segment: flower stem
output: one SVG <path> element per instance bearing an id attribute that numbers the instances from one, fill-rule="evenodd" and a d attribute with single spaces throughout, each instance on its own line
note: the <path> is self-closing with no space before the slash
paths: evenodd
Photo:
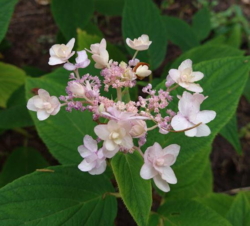
<path id="1" fill-rule="evenodd" d="M 137 50 L 134 55 L 132 59 L 133 61 L 138 53 L 138 50 Z"/>
<path id="2" fill-rule="evenodd" d="M 203 123 L 201 122 L 193 126 L 183 130 L 174 131 L 176 130 L 170 130 L 170 132 L 176 132 L 174 133 L 184 132 L 192 129 L 197 127 Z"/>
<path id="3" fill-rule="evenodd" d="M 178 84 L 169 89 L 166 91 L 170 92 L 177 88 L 179 85 Z"/>
<path id="4" fill-rule="evenodd" d="M 122 95 L 121 88 L 117 88 L 117 99 L 118 101 L 122 101 Z"/>
<path id="5" fill-rule="evenodd" d="M 80 77 L 78 69 L 74 70 L 74 71 L 76 75 L 77 79 L 80 79 Z"/>
<path id="6" fill-rule="evenodd" d="M 158 125 L 155 125 L 149 128 L 147 128 L 147 132 L 148 131 L 152 130 L 158 127 Z"/>
<path id="7" fill-rule="evenodd" d="M 139 152 L 142 157 L 144 157 L 144 155 L 140 148 L 135 146 L 133 148 Z"/>

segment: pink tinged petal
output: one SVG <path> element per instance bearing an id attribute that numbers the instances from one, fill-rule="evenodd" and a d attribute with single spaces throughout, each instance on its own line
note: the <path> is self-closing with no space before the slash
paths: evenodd
<path id="1" fill-rule="evenodd" d="M 117 143 L 116 145 L 112 140 L 107 139 L 109 140 L 105 140 L 103 144 L 105 148 L 109 151 L 115 151 L 113 150 L 117 149 L 118 145 L 117 147 Z"/>
<path id="2" fill-rule="evenodd" d="M 214 111 L 208 110 L 204 110 L 202 111 L 201 111 L 197 114 L 195 123 L 199 123 L 201 122 L 205 124 L 210 122 L 211 121 L 216 117 L 216 112 Z"/>
<path id="3" fill-rule="evenodd" d="M 193 92 L 197 92 L 198 93 L 203 92 L 203 88 L 202 87 L 201 88 L 199 84 L 191 83 L 187 86 L 189 87 L 185 87 L 186 89 Z"/>
<path id="4" fill-rule="evenodd" d="M 189 137 L 193 137 L 196 136 L 197 132 L 197 128 L 195 128 L 185 131 L 185 135 Z"/>
<path id="5" fill-rule="evenodd" d="M 78 57 L 76 57 L 75 61 L 76 59 L 76 63 L 81 63 L 87 60 L 88 58 L 88 57 L 85 50 L 81 50 L 83 51 L 77 51 Z"/>
<path id="6" fill-rule="evenodd" d="M 164 167 L 164 168 L 162 172 L 162 176 L 161 174 L 163 180 L 164 180 L 171 184 L 175 184 L 177 183 L 177 179 L 174 172 L 171 167 Z"/>
<path id="7" fill-rule="evenodd" d="M 47 91 L 43 89 L 39 89 L 38 92 L 39 97 L 43 98 L 41 99 L 49 100 L 50 99 L 50 95 Z"/>
<path id="8" fill-rule="evenodd" d="M 76 65 L 78 66 L 76 67 L 81 68 L 85 68 L 90 64 L 90 60 L 88 59 L 83 62 Z"/>
<path id="9" fill-rule="evenodd" d="M 106 67 L 107 62 L 105 62 L 103 58 L 98 55 L 94 54 L 93 56 L 92 54 L 92 59 L 96 62 L 95 67 L 98 69 L 102 69 Z"/>
<path id="10" fill-rule="evenodd" d="M 100 43 L 100 46 L 98 46 L 102 49 L 106 49 L 106 44 L 107 46 L 106 42 L 107 41 L 103 38 Z"/>
<path id="11" fill-rule="evenodd" d="M 52 55 L 49 59 L 48 65 L 49 64 L 50 65 L 54 65 L 61 64 L 66 62 L 66 60 L 63 60 L 57 57 L 53 56 Z"/>
<path id="12" fill-rule="evenodd" d="M 131 49 L 133 45 L 132 44 L 132 40 L 130 38 L 126 38 L 126 43 Z"/>
<path id="13" fill-rule="evenodd" d="M 98 148 L 96 140 L 94 140 L 91 136 L 87 135 L 86 134 L 83 140 L 84 144 L 84 145 L 86 148 L 92 152 L 96 152 Z"/>
<path id="14" fill-rule="evenodd" d="M 190 59 L 186 59 L 188 60 L 183 61 L 179 67 L 178 68 L 179 71 L 182 71 L 186 69 L 187 68 L 192 68 L 192 61 Z"/>
<path id="15" fill-rule="evenodd" d="M 201 137 L 210 135 L 211 131 L 209 127 L 207 125 L 203 124 L 201 124 L 201 125 L 197 127 L 197 132 L 196 137 Z"/>
<path id="16" fill-rule="evenodd" d="M 27 104 L 27 108 L 32 111 L 37 111 L 38 110 L 36 106 L 35 105 L 37 99 L 40 99 L 37 95 L 29 99 Z M 41 102 L 41 107 L 42 105 L 42 100 Z"/>
<path id="17" fill-rule="evenodd" d="M 92 175 L 97 175 L 102 174 L 105 170 L 107 165 L 105 160 L 100 163 L 99 167 L 95 168 L 94 168 L 88 172 Z"/>
<path id="18" fill-rule="evenodd" d="M 193 124 L 192 124 L 184 117 L 180 114 L 177 114 L 177 115 L 173 117 L 171 121 L 171 125 L 173 128 L 173 129 L 177 131 L 186 129 L 193 126 Z"/>
<path id="19" fill-rule="evenodd" d="M 173 165 L 175 162 L 178 155 L 180 151 L 180 146 L 176 144 L 171 144 L 173 145 L 170 145 L 163 149 L 164 156 L 165 155 L 171 155 L 175 158 L 173 158 L 173 162 L 172 163 L 168 162 L 169 166 Z"/>
<path id="20" fill-rule="evenodd" d="M 202 79 L 204 76 L 205 75 L 201 72 L 192 72 L 192 78 L 188 81 L 193 82 L 198 81 Z"/>
<path id="21" fill-rule="evenodd" d="M 156 186 L 161 190 L 165 192 L 169 192 L 170 190 L 169 184 L 165 181 L 162 179 L 160 175 L 158 175 L 153 178 L 153 179 Z"/>
<path id="22" fill-rule="evenodd" d="M 75 38 L 73 38 L 65 45 L 69 48 L 69 52 L 71 52 L 74 46 L 75 40 Z"/>
<path id="23" fill-rule="evenodd" d="M 51 98 L 51 103 L 53 107 L 54 108 L 52 113 L 50 114 L 52 115 L 56 115 L 60 110 L 61 105 L 57 97 L 53 96 Z"/>
<path id="24" fill-rule="evenodd" d="M 112 120 L 110 120 L 107 125 L 107 126 L 110 132 L 111 131 L 115 131 L 119 129 L 120 129 L 121 125 L 119 125 L 116 121 Z"/>
<path id="25" fill-rule="evenodd" d="M 44 110 L 38 110 L 37 113 L 37 118 L 41 121 L 45 120 L 46 119 L 51 115 Z"/>
<path id="26" fill-rule="evenodd" d="M 52 46 L 49 51 L 51 56 L 56 56 L 56 54 L 60 48 L 62 46 L 60 44 L 56 44 Z"/>
<path id="27" fill-rule="evenodd" d="M 99 138 L 103 140 L 107 140 L 109 138 L 110 132 L 108 129 L 108 126 L 106 125 L 97 125 L 94 129 L 94 131 Z"/>
<path id="28" fill-rule="evenodd" d="M 180 76 L 180 71 L 179 71 L 175 69 L 171 69 L 169 72 L 169 75 L 167 76 L 171 76 L 170 77 L 174 82 L 178 83 Z"/>
<path id="29" fill-rule="evenodd" d="M 184 91 L 184 92 L 178 103 L 178 108 L 180 112 L 183 116 L 188 116 L 193 113 L 197 113 L 199 111 L 200 107 L 201 106 L 194 101 L 194 97 L 191 93 Z"/>
<path id="30" fill-rule="evenodd" d="M 74 64 L 70 63 L 66 63 L 62 66 L 67 70 L 69 71 L 73 71 L 77 68 L 76 67 Z"/>
<path id="31" fill-rule="evenodd" d="M 134 146 L 132 137 L 129 135 L 128 135 L 124 137 L 123 138 L 122 146 L 128 149 L 130 149 Z"/>
<path id="32" fill-rule="evenodd" d="M 119 149 L 118 145 L 113 151 L 111 151 L 104 149 L 103 152 L 104 157 L 108 158 L 112 158 L 119 150 Z"/>
<path id="33" fill-rule="evenodd" d="M 87 162 L 85 158 L 78 166 L 78 167 L 81 171 L 86 172 L 91 170 L 95 167 L 96 163 L 94 162 Z"/>
<path id="34" fill-rule="evenodd" d="M 78 147 L 78 151 L 81 156 L 81 157 L 85 158 L 91 155 L 93 153 L 83 145 L 82 145 Z"/>
<path id="35" fill-rule="evenodd" d="M 142 178 L 148 180 L 146 179 L 150 179 L 157 175 L 158 173 L 152 166 L 152 165 L 147 164 L 143 164 L 143 165 L 140 171 L 140 175 Z"/>

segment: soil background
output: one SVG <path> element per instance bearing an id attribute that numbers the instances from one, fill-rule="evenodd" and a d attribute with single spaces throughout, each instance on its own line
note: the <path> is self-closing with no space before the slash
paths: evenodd
<path id="1" fill-rule="evenodd" d="M 40 5 L 34 0 L 20 0 L 16 7 L 5 39 L 10 43 L 10 46 L 3 51 L 0 60 L 20 67 L 31 66 L 38 68 L 46 73 L 54 69 L 48 63 L 49 55 L 48 50 L 56 41 L 58 29 L 51 14 L 49 5 Z M 243 155 L 239 156 L 231 145 L 222 136 L 218 135 L 214 141 L 213 146 L 213 150 L 210 156 L 214 179 L 214 192 L 227 192 L 233 189 L 240 188 L 244 188 L 249 189 L 250 183 L 250 133 L 245 133 L 241 139 L 241 143 L 243 151 Z M 23 135 L 11 130 L 3 133 L 0 137 L 0 169 L 6 158 L 11 152 L 15 148 L 23 145 Z M 177 0 L 163 13 L 181 18 L 189 22 L 197 9 L 193 3 L 195 1 L 183 1 Z M 118 17 L 110 17 L 108 26 L 104 22 L 100 23 L 100 28 L 108 40 L 113 43 L 122 41 L 121 34 L 121 19 Z M 238 126 L 239 131 L 250 123 L 250 105 L 244 97 L 241 97 L 237 112 Z M 35 136 L 29 143 L 29 146 L 33 147 L 40 151 L 43 155 L 52 165 L 56 165 L 57 161 L 51 156 L 46 147 L 38 136 L 34 128 L 27 128 L 27 130 Z M 225 10 L 232 4 L 237 3 L 241 5 L 246 16 L 250 14 L 250 2 L 246 1 L 220 1 L 214 10 L 219 12 Z M 116 221 L 116 225 L 136 225 L 131 218 L 122 202 L 119 202 L 119 210 L 118 217 Z M 181 50 L 177 47 L 169 43 L 166 62 L 174 59 L 181 54 Z M 105 21 L 103 16 L 96 14 L 98 21 Z M 155 1 L 159 6 L 163 1 Z M 161 67 L 158 72 L 160 74 Z"/>

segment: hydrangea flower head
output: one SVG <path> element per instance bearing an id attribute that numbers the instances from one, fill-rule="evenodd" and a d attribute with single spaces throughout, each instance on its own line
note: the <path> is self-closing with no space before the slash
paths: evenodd
<path id="1" fill-rule="evenodd" d="M 38 95 L 34 96 L 28 100 L 27 107 L 29 110 L 38 112 L 37 113 L 37 116 L 39 120 L 43 120 L 47 119 L 50 115 L 55 115 L 59 112 L 61 105 L 57 97 L 53 96 L 50 96 L 50 95 L 47 91 L 43 89 L 39 89 L 38 91 Z"/>
<path id="2" fill-rule="evenodd" d="M 170 189 L 169 184 L 175 184 L 177 183 L 177 179 L 171 167 L 170 166 L 174 164 L 179 153 L 180 147 L 179 145 L 175 144 L 170 145 L 166 147 L 163 150 L 159 143 L 155 142 L 154 145 L 147 148 L 144 154 L 144 164 L 141 169 L 140 174 L 143 179 L 149 179 L 153 178 L 154 181 L 157 187 L 161 190 L 167 193 Z"/>
<path id="3" fill-rule="evenodd" d="M 147 50 L 151 44 L 152 42 L 151 40 L 150 42 L 148 35 L 145 34 L 141 35 L 138 39 L 134 39 L 133 41 L 129 38 L 126 39 L 126 42 L 129 47 L 133 49 L 138 51 Z"/>
<path id="4" fill-rule="evenodd" d="M 179 69 L 172 69 L 169 71 L 169 75 L 174 82 L 178 84 L 182 87 L 190 91 L 199 93 L 203 91 L 199 84 L 193 83 L 200 80 L 204 77 L 204 74 L 200 72 L 194 72 L 192 68 L 192 62 L 190 59 L 186 59 L 188 60 L 183 61 L 179 67 L 177 68 Z"/>
<path id="5" fill-rule="evenodd" d="M 66 45 L 64 44 L 56 44 L 51 47 L 49 51 L 50 55 L 49 61 L 48 64 L 51 65 L 63 64 L 63 63 L 67 62 L 67 61 L 70 57 L 74 55 L 75 52 L 73 51 L 72 53 L 73 46 L 74 48 L 75 38 L 72 38 Z"/>

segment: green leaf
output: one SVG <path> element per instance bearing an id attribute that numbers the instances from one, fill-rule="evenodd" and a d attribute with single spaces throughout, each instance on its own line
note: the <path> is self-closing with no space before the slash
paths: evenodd
<path id="1" fill-rule="evenodd" d="M 141 156 L 136 151 L 132 154 L 128 153 L 127 154 L 121 153 L 117 153 L 113 158 L 111 162 L 112 167 L 119 189 L 122 198 L 126 206 L 130 213 L 133 217 L 137 224 L 137 225 L 142 226 L 147 225 L 148 218 L 152 203 L 151 184 L 149 180 L 143 180 L 140 176 L 140 170 L 143 164 L 143 160 Z"/>
<path id="2" fill-rule="evenodd" d="M 152 69 L 156 69 L 161 64 L 165 57 L 167 44 L 167 35 L 164 23 L 159 11 L 156 5 L 150 0 L 126 0 L 123 13 L 122 28 L 124 41 L 127 38 L 133 39 L 139 37 L 143 34 L 147 34 L 152 43 L 147 51 L 140 51 L 137 58 L 141 60 L 139 61 L 149 62 Z M 127 47 L 131 55 L 132 55 L 136 52 L 128 47 Z"/>
<path id="3" fill-rule="evenodd" d="M 77 28 L 81 28 L 83 29 L 88 23 L 94 11 L 94 1 L 84 0 L 79 1 L 77 0 L 70 0 L 72 1 L 64 0 L 53 0 L 51 3 L 51 8 L 55 21 L 65 37 L 69 40 L 70 39 L 74 37 L 76 37 L 76 32 Z"/>
<path id="4" fill-rule="evenodd" d="M 187 226 L 212 226 L 210 225 L 217 226 L 231 226 L 231 224 L 224 218 L 209 208 L 193 200 L 180 200 L 178 201 L 171 201 L 167 202 L 162 206 L 160 207 L 158 211 L 164 222 L 164 225 Z"/>
<path id="5" fill-rule="evenodd" d="M 25 96 L 25 92 L 24 85 L 20 87 L 15 91 L 13 93 L 8 100 L 6 109 L 0 110 L 0 128 L 8 129 L 12 129 L 14 128 L 30 126 L 34 125 L 34 124 L 28 111 L 27 106 L 26 108 L 27 102 Z"/>
<path id="6" fill-rule="evenodd" d="M 0 6 L 1 4 L 0 11 L 0 42 L 2 41 L 7 31 L 10 20 L 15 6 L 18 1 L 19 0 L 0 0 Z"/>
<path id="7" fill-rule="evenodd" d="M 117 206 L 115 198 L 106 194 L 109 192 L 115 192 L 108 178 L 104 176 L 95 176 L 79 171 L 76 166 L 58 166 L 56 167 L 51 167 L 52 172 L 35 172 L 30 175 L 23 177 L 0 189 L 0 225 L 10 226 L 25 225 L 29 226 L 36 225 L 45 226 L 49 225 L 58 226 L 82 225 L 86 226 L 101 225 L 112 225 L 117 211 Z"/>
<path id="8" fill-rule="evenodd" d="M 16 179 L 29 173 L 33 172 L 37 169 L 45 168 L 49 165 L 48 163 L 37 150 L 27 147 L 22 147 L 15 149 L 9 156 L 3 166 L 3 168 L 0 174 L 0 187 L 1 187 L 11 182 Z"/>
<path id="9" fill-rule="evenodd" d="M 180 47 L 180 49 L 184 52 L 190 49 L 199 45 L 199 43 L 198 39 L 196 35 L 189 25 L 184 21 L 178 18 L 168 16 L 164 16 L 164 24 L 166 28 L 167 34 L 168 37 L 170 41 Z"/>
<path id="10" fill-rule="evenodd" d="M 17 88 L 24 84 L 26 76 L 24 71 L 12 65 L 0 62 L 0 107 L 6 107 L 6 104 L 8 99 Z"/>
<path id="11" fill-rule="evenodd" d="M 188 51 L 183 54 L 178 58 L 177 58 L 171 66 L 171 68 L 178 68 L 178 67 L 183 61 L 187 59 L 191 59 L 194 65 L 195 64 L 205 61 L 228 57 L 232 56 L 243 56 L 244 52 L 242 51 L 226 45 L 217 45 L 208 44 L 194 48 L 189 51 Z"/>
<path id="12" fill-rule="evenodd" d="M 249 76 L 245 87 L 245 88 L 243 92 L 243 94 L 246 98 L 248 101 L 249 103 L 250 101 L 250 78 Z"/>
<path id="13" fill-rule="evenodd" d="M 206 196 L 201 198 L 197 198 L 196 201 L 197 201 L 208 207 L 213 210 L 219 214 L 223 217 L 226 217 L 226 215 L 229 209 L 233 202 L 234 198 L 235 197 L 224 194 L 212 193 L 211 193 Z"/>
<path id="14" fill-rule="evenodd" d="M 86 134 L 93 135 L 93 129 L 96 124 L 92 119 L 92 115 L 88 112 L 82 112 L 73 110 L 71 113 L 67 111 L 62 107 L 59 113 L 55 116 L 51 116 L 44 121 L 39 121 L 36 116 L 36 113 L 30 111 L 33 120 L 38 131 L 39 135 L 45 143 L 54 157 L 62 164 L 76 164 L 81 162 L 81 158 L 77 150 L 78 146 L 82 145 L 83 138 Z M 60 69 L 40 78 L 28 78 L 26 81 L 26 96 L 28 99 L 31 98 L 31 90 L 34 88 L 42 88 L 48 91 L 51 96 L 56 96 L 65 95 L 65 88 L 67 84 L 68 80 L 69 72 L 64 69 Z"/>
<path id="15" fill-rule="evenodd" d="M 184 199 L 198 197 L 203 197 L 208 194 L 212 192 L 213 184 L 213 180 L 211 168 L 209 159 L 208 159 L 204 162 L 203 158 L 200 159 L 203 160 L 203 164 L 205 165 L 205 169 L 202 170 L 202 167 L 199 167 L 199 171 L 203 172 L 201 174 L 200 172 L 194 173 L 198 175 L 197 176 L 193 175 L 192 176 L 195 180 L 191 184 L 184 186 L 179 186 L 178 187 L 179 183 L 173 186 L 171 192 L 167 193 L 166 194 L 165 198 L 167 201 L 171 200 Z M 188 165 L 184 175 L 183 172 L 183 167 L 175 169 L 175 172 L 179 181 L 185 180 L 185 176 L 190 173 L 186 172 L 190 169 L 190 165 Z M 193 159 L 192 164 L 196 164 L 198 164 Z M 195 159 L 199 158 L 200 155 L 196 155 Z M 212 148 L 208 148 L 208 152 L 210 149 Z M 197 165 L 196 165 L 196 169 L 197 169 Z"/>
<path id="16" fill-rule="evenodd" d="M 122 14 L 123 9 L 125 1 L 126 0 L 95 0 L 95 7 L 96 11 L 102 14 L 110 16 L 121 16 Z"/>
<path id="17" fill-rule="evenodd" d="M 250 224 L 250 214 L 249 216 L 250 210 L 250 205 L 244 193 L 239 193 L 236 197 L 229 210 L 227 214 L 227 219 L 231 222 L 233 226 L 249 226 Z"/>
<path id="18" fill-rule="evenodd" d="M 240 48 L 242 41 L 242 28 L 240 24 L 235 24 L 232 28 L 229 33 L 225 44 L 226 44 L 235 48 Z"/>
<path id="19" fill-rule="evenodd" d="M 201 110 L 214 110 L 217 114 L 216 118 L 210 123 L 208 125 L 211 129 L 211 134 L 207 137 L 195 137 L 193 138 L 187 137 L 182 133 L 170 133 L 167 136 L 153 132 L 149 132 L 147 142 L 144 146 L 146 147 L 151 146 L 154 142 L 158 142 L 164 147 L 170 144 L 179 144 L 181 147 L 181 151 L 173 168 L 179 168 L 180 173 L 182 170 L 183 179 L 178 182 L 181 186 L 185 186 L 193 181 L 199 170 L 204 167 L 204 162 L 201 162 L 194 165 L 191 161 L 198 161 L 196 154 L 202 152 L 206 153 L 207 148 L 212 142 L 215 136 L 230 119 L 235 111 L 249 72 L 249 57 L 231 57 L 227 58 L 223 58 L 200 63 L 194 66 L 194 71 L 201 71 L 206 75 L 200 83 L 204 90 L 204 95 L 208 97 L 201 106 Z M 164 81 L 158 88 L 164 88 L 165 83 Z M 186 172 L 188 168 L 189 172 L 187 177 L 183 172 Z M 175 102 L 177 105 L 177 98 L 175 98 Z M 183 89 L 179 90 L 183 92 Z"/>
<path id="20" fill-rule="evenodd" d="M 236 115 L 233 115 L 233 116 L 229 122 L 221 129 L 220 134 L 232 144 L 238 154 L 242 154 L 242 150 L 241 143 L 240 143 L 238 130 L 237 121 Z"/>
<path id="21" fill-rule="evenodd" d="M 192 28 L 198 39 L 200 41 L 206 38 L 209 34 L 211 30 L 210 16 L 210 12 L 209 12 L 208 8 L 205 7 L 201 9 L 193 16 L 192 27 Z"/>

